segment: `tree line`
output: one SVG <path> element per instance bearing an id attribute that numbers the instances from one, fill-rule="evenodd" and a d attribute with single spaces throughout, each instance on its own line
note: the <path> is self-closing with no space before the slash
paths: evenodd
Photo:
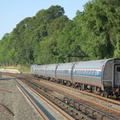
<path id="1" fill-rule="evenodd" d="M 83 12 L 77 11 L 75 17 L 71 21 L 65 14 L 64 8 L 58 5 L 49 7 L 48 9 L 43 9 L 37 12 L 35 16 L 26 18 L 19 22 L 16 26 L 11 33 L 6 33 L 0 41 L 0 65 L 7 65 L 5 66 L 14 65 L 46 64 L 68 62 L 68 57 L 72 52 L 77 46 L 80 46 L 80 51 L 84 51 L 89 57 L 81 58 L 77 58 L 78 61 L 83 60 L 90 60 L 112 58 L 116 58 L 120 57 L 120 0 L 92 0 L 85 4 Z M 74 61 L 73 57 L 70 61 Z"/>

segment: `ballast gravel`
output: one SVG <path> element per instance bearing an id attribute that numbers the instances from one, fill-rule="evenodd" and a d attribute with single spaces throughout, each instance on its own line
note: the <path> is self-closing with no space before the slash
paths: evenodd
<path id="1" fill-rule="evenodd" d="M 42 120 L 41 116 L 37 113 L 37 112 L 28 101 L 23 95 L 20 90 L 19 90 L 17 86 L 14 78 L 8 78 L 4 76 L 1 78 L 0 79 L 0 89 L 5 90 L 13 92 L 12 93 L 4 91 L 0 91 L 0 104 L 1 104 L 7 107 L 14 115 L 15 116 L 13 116 L 7 112 L 4 108 L 0 106 L 0 120 Z"/>

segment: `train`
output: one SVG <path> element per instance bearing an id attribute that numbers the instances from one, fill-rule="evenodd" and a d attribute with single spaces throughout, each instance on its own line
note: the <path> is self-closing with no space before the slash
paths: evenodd
<path id="1" fill-rule="evenodd" d="M 71 87 L 77 88 L 81 90 L 89 90 L 92 92 L 100 93 L 101 96 L 107 97 L 111 96 L 115 96 L 115 98 L 119 98 L 120 96 L 120 58 L 108 58 L 110 59 L 93 60 L 89 61 L 85 61 L 73 62 L 65 63 L 51 64 L 41 65 L 35 64 L 31 65 L 31 72 L 33 75 L 43 79 L 48 79 L 46 80 L 54 81 L 60 83 L 64 85 L 73 86 Z"/>

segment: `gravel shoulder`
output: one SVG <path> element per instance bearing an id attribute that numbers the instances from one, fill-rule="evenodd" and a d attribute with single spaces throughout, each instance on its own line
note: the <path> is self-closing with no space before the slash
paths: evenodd
<path id="1" fill-rule="evenodd" d="M 12 93 L 7 92 L 3 91 L 0 91 L 0 104 L 2 104 L 8 108 L 14 115 L 15 116 L 12 116 L 5 111 L 1 106 L 0 109 L 0 120 L 42 120 L 42 119 L 37 112 L 27 100 L 20 91 L 16 85 L 16 83 L 14 79 L 15 78 L 8 78 L 4 76 L 1 78 L 0 79 L 0 89 L 11 91 Z"/>

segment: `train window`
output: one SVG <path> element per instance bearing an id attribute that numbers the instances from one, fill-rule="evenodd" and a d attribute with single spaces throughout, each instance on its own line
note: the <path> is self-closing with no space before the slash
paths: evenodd
<path id="1" fill-rule="evenodd" d="M 82 74 L 84 75 L 84 70 L 82 70 Z"/>
<path id="2" fill-rule="evenodd" d="M 88 70 L 86 70 L 86 75 L 88 75 Z"/>
<path id="3" fill-rule="evenodd" d="M 89 69 L 87 74 L 89 75 L 90 71 Z"/>
<path id="4" fill-rule="evenodd" d="M 76 74 L 80 73 L 78 72 L 80 71 L 76 70 Z"/>
<path id="5" fill-rule="evenodd" d="M 94 71 L 92 69 L 91 74 L 92 76 Z"/>
<path id="6" fill-rule="evenodd" d="M 89 75 L 91 75 L 91 70 L 89 70 Z"/>
<path id="7" fill-rule="evenodd" d="M 92 73 L 92 70 L 90 70 L 89 75 L 93 74 Z"/>
<path id="8" fill-rule="evenodd" d="M 95 71 L 95 75 L 97 75 L 97 71 Z"/>
<path id="9" fill-rule="evenodd" d="M 100 77 L 101 73 L 99 70 L 99 75 Z"/>
<path id="10" fill-rule="evenodd" d="M 117 72 L 120 72 L 120 67 L 117 67 Z"/>
<path id="11" fill-rule="evenodd" d="M 68 70 L 65 70 L 65 73 L 68 73 Z"/>
<path id="12" fill-rule="evenodd" d="M 80 70 L 78 70 L 77 73 L 80 74 Z"/>
<path id="13" fill-rule="evenodd" d="M 79 72 L 81 71 L 77 70 L 77 74 L 81 73 Z"/>
<path id="14" fill-rule="evenodd" d="M 93 71 L 93 75 L 95 75 L 95 72 L 97 71 Z"/>

